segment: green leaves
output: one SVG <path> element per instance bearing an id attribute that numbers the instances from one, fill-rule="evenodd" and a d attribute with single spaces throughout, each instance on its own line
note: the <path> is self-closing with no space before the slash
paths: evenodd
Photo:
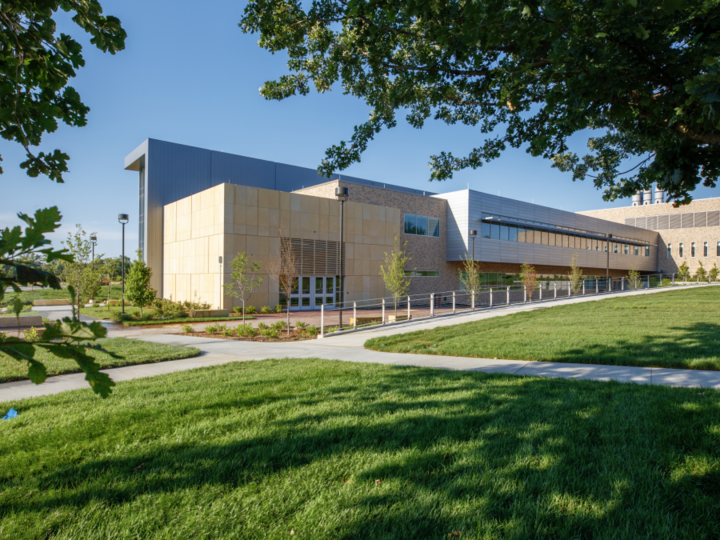
<path id="1" fill-rule="evenodd" d="M 264 85 L 262 94 L 272 100 L 308 93 L 310 84 L 323 93 L 339 81 L 344 92 L 364 100 L 370 109 L 370 119 L 355 126 L 349 139 L 330 147 L 318 170 L 325 177 L 358 161 L 378 132 L 395 126 L 400 110 L 412 126 L 420 129 L 428 119 L 476 127 L 481 144 L 463 157 L 444 149 L 430 158 L 430 180 L 450 179 L 455 171 L 477 167 L 501 156 L 506 147 L 525 148 L 529 153 L 549 159 L 576 180 L 591 179 L 607 199 L 627 196 L 655 181 L 678 201 L 688 201 L 696 185 L 715 186 L 720 160 L 720 123 L 715 114 L 719 86 L 712 61 L 720 58 L 716 6 L 701 0 L 666 0 L 656 3 L 627 0 L 616 4 L 550 0 L 527 3 L 508 0 L 452 1 L 351 0 L 347 3 L 317 0 L 308 5 L 286 0 L 250 0 L 241 24 L 243 31 L 260 33 L 260 45 L 272 52 L 286 51 L 290 73 Z M 586 128 L 594 131 L 586 156 L 568 155 L 568 139 Z"/>

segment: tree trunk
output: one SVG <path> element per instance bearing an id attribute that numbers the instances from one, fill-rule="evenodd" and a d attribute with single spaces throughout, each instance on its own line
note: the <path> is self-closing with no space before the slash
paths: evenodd
<path id="1" fill-rule="evenodd" d="M 242 319 L 244 325 L 245 323 L 245 301 L 243 296 L 242 301 Z"/>

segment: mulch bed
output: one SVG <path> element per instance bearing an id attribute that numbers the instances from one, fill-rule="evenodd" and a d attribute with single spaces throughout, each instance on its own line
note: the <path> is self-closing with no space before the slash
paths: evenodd
<path id="1" fill-rule="evenodd" d="M 227 336 L 217 333 L 211 334 L 204 331 L 192 332 L 186 332 L 184 335 L 199 337 L 223 339 L 241 341 L 268 342 L 276 342 L 299 341 L 316 339 L 317 336 L 311 336 L 308 334 L 292 328 L 288 336 L 286 329 L 282 331 L 279 338 L 275 339 L 267 336 L 259 335 L 252 338 L 246 337 L 238 337 L 237 335 Z"/>

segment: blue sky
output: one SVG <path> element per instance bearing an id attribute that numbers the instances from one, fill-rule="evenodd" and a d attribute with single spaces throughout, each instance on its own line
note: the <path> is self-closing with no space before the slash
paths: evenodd
<path id="1" fill-rule="evenodd" d="M 78 223 L 99 234 L 98 252 L 113 256 L 120 254 L 120 230 L 117 213 L 130 213 L 125 252 L 133 255 L 137 245 L 137 174 L 123 169 L 123 158 L 148 137 L 313 168 L 319 165 L 327 147 L 351 136 L 353 126 L 367 120 L 369 110 L 363 102 L 340 91 L 293 98 L 280 102 L 263 100 L 258 91 L 263 82 L 286 73 L 284 55 L 272 55 L 257 46 L 258 36 L 243 34 L 238 26 L 245 3 L 217 0 L 203 2 L 175 1 L 103 0 L 104 12 L 119 17 L 128 34 L 125 50 L 114 56 L 99 52 L 65 14 L 59 14 L 59 30 L 71 34 L 83 44 L 86 63 L 72 83 L 91 110 L 86 128 L 63 127 L 44 138 L 41 150 L 59 148 L 71 155 L 70 170 L 61 186 L 45 178 L 29 179 L 18 166 L 24 155 L 20 147 L 3 140 L 0 144 L 4 171 L 0 226 L 15 225 L 17 211 L 29 212 L 56 204 L 64 215 L 64 229 L 52 236 L 56 242 Z M 415 130 L 402 121 L 397 128 L 379 134 L 359 163 L 344 171 L 348 175 L 438 192 L 469 188 L 572 211 L 628 205 L 628 200 L 607 204 L 590 182 L 574 183 L 570 176 L 551 168 L 549 161 L 531 157 L 522 150 L 508 150 L 501 158 L 477 170 L 459 172 L 451 182 L 429 183 L 428 156 L 446 149 L 460 156 L 479 144 L 483 135 L 471 128 L 431 122 L 422 130 Z M 719 196 L 717 189 L 699 188 L 694 195 L 698 198 Z M 582 153 L 586 139 L 576 136 L 573 149 Z"/>

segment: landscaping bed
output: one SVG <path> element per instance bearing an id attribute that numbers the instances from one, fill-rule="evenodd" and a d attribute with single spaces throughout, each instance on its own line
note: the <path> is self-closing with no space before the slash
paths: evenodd
<path id="1" fill-rule="evenodd" d="M 107 338 L 98 340 L 92 343 L 101 345 L 110 352 L 120 356 L 120 358 L 114 358 L 101 351 L 89 349 L 88 354 L 94 358 L 101 368 L 107 368 L 158 362 L 192 357 L 197 356 L 202 352 L 197 348 L 163 344 L 122 338 Z M 41 361 L 46 367 L 48 376 L 77 372 L 81 371 L 75 361 L 56 357 L 39 348 L 35 353 L 35 358 Z M 28 364 L 20 362 L 0 352 L 0 383 L 5 382 L 27 379 Z M 31 351 L 30 347 L 23 345 L 16 345 L 17 349 Z"/>
<path id="2" fill-rule="evenodd" d="M 191 336 L 246 341 L 269 342 L 297 341 L 317 338 L 319 331 L 317 327 L 301 323 L 295 327 L 291 327 L 289 334 L 286 329 L 288 325 L 283 321 L 278 321 L 271 325 L 267 325 L 261 322 L 256 329 L 250 324 L 243 324 L 233 327 L 218 323 L 206 326 L 204 329 L 197 331 L 188 325 L 183 328 L 184 333 Z"/>
<path id="3" fill-rule="evenodd" d="M 196 322 L 231 321 L 242 321 L 242 315 L 232 315 L 221 317 L 198 318 L 188 317 L 164 318 L 152 308 L 144 308 L 142 311 L 144 318 L 140 320 L 140 308 L 133 306 L 125 306 L 125 313 L 132 317 L 137 318 L 121 321 L 115 321 L 121 323 L 126 326 L 141 326 Z M 80 314 L 102 320 L 112 321 L 114 316 L 122 313 L 122 306 L 110 306 L 110 310 L 105 306 L 101 307 L 81 308 Z M 246 315 L 245 320 L 253 320 L 254 317 Z"/>
<path id="4" fill-rule="evenodd" d="M 463 324 L 370 339 L 364 346 L 377 351 L 470 357 L 648 367 L 720 370 L 720 287 L 713 286 L 619 298 L 613 298 L 518 313 Z"/>
<path id="5" fill-rule="evenodd" d="M 219 333 L 210 333 L 203 331 L 184 332 L 185 335 L 196 337 L 215 338 L 242 341 L 269 342 L 276 342 L 297 341 L 314 339 L 318 336 L 312 336 L 297 329 L 291 329 L 289 336 L 284 330 L 276 337 L 270 337 L 262 335 L 258 335 L 251 337 L 247 337 Z"/>
<path id="6" fill-rule="evenodd" d="M 720 393 L 713 390 L 529 377 L 304 359 L 285 359 L 231 364 L 118 383 L 109 399 L 101 400 L 88 389 L 0 404 L 0 414 L 15 407 L 18 417 L 0 423 L 0 537 L 16 540 L 43 538 L 100 538 L 345 539 L 469 539 L 526 538 L 711 539 L 720 537 L 720 416 Z"/>

